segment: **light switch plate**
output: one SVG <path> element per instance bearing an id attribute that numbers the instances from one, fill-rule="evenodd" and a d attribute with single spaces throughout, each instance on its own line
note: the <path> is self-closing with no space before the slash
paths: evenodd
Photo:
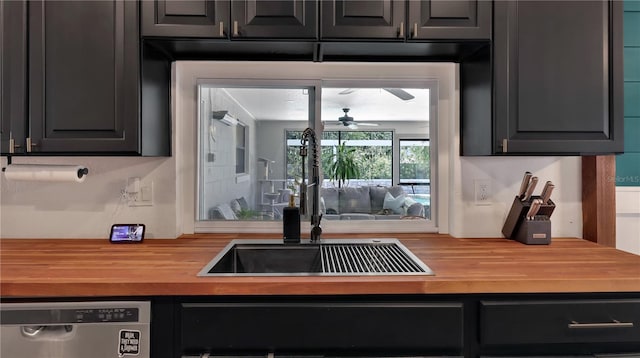
<path id="1" fill-rule="evenodd" d="M 129 206 L 153 206 L 153 181 L 143 182 L 140 185 L 140 190 L 137 194 L 133 199 L 129 201 Z"/>

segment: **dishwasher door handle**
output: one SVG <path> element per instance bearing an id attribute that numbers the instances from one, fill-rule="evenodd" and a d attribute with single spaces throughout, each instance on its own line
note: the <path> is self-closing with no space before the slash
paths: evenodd
<path id="1" fill-rule="evenodd" d="M 73 325 L 30 325 L 26 326 L 21 326 L 20 330 L 22 335 L 29 338 L 40 339 L 40 338 L 45 339 L 50 338 L 48 339 L 62 338 L 71 334 L 74 328 Z"/>

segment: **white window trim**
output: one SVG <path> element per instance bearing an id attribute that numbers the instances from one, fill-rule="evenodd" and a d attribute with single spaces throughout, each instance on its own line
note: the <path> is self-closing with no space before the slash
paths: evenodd
<path id="1" fill-rule="evenodd" d="M 354 87 L 354 81 L 366 82 L 370 86 L 380 86 L 383 82 L 386 86 L 395 81 L 405 87 L 412 87 L 406 84 L 433 81 L 437 81 L 437 105 L 437 113 L 431 113 L 430 120 L 438 125 L 430 128 L 430 138 L 437 149 L 437 155 L 433 159 L 436 166 L 436 177 L 432 178 L 436 184 L 434 211 L 438 215 L 431 220 L 403 220 L 401 225 L 389 225 L 390 221 L 367 221 L 365 226 L 357 222 L 350 223 L 323 221 L 322 225 L 324 233 L 423 232 L 449 233 L 449 203 L 452 198 L 450 190 L 449 179 L 453 172 L 450 148 L 457 118 L 457 86 L 456 65 L 450 63 L 352 63 L 270 62 L 214 62 L 184 61 L 174 63 L 172 97 L 175 139 L 177 215 L 178 231 L 185 234 L 200 232 L 234 233 L 269 232 L 277 233 L 282 231 L 282 222 L 196 222 L 197 158 L 196 123 L 199 107 L 197 103 L 197 83 L 202 79 L 227 80 L 235 84 L 257 85 L 274 78 L 301 85 L 314 85 L 317 89 L 316 96 L 321 96 L 321 86 L 347 81 Z M 320 125 L 320 106 L 316 106 L 315 113 L 316 125 Z M 303 223 L 303 232 L 309 231 L 309 223 Z"/>

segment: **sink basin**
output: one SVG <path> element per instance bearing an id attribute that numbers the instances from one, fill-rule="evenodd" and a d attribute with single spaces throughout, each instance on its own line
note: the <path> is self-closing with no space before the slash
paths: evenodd
<path id="1" fill-rule="evenodd" d="M 353 240 L 337 239 L 325 239 L 320 243 L 285 244 L 280 240 L 249 240 L 239 239 L 233 241 L 219 254 L 200 271 L 199 276 L 301 276 L 308 275 L 331 276 L 382 275 L 434 275 L 431 270 L 396 239 L 357 239 Z"/>

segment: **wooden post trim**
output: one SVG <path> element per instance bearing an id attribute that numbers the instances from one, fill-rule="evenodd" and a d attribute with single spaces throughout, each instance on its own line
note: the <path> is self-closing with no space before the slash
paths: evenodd
<path id="1" fill-rule="evenodd" d="M 616 247 L 616 212 L 615 197 L 616 193 L 615 186 L 615 155 L 607 155 L 605 156 L 586 156 L 582 157 L 582 201 L 583 223 L 583 239 L 591 241 L 603 245 L 612 247 Z"/>

